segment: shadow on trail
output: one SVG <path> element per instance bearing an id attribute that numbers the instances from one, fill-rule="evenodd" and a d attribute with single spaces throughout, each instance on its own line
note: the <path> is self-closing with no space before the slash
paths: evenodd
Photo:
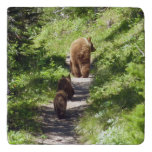
<path id="1" fill-rule="evenodd" d="M 75 93 L 72 99 L 67 102 L 67 106 L 66 117 L 65 119 L 58 119 L 54 111 L 53 103 L 50 103 L 52 104 L 42 106 L 39 112 L 41 113 L 42 123 L 42 129 L 43 133 L 46 137 L 46 139 L 42 139 L 42 138 L 38 140 L 38 144 L 49 144 L 47 145 L 56 144 L 79 144 L 78 139 L 78 137 L 75 131 L 75 127 L 79 120 L 82 116 L 84 111 L 87 106 L 87 105 L 86 101 L 89 96 L 89 87 L 91 83 L 92 78 L 72 78 L 72 84 L 74 88 L 75 92 Z"/>
<path id="2" fill-rule="evenodd" d="M 40 109 L 41 115 L 43 120 L 42 127 L 43 134 L 47 136 L 47 139 L 41 139 L 39 142 L 39 144 L 77 144 L 77 141 L 75 131 L 74 129 L 76 124 L 75 124 L 82 115 L 83 112 L 86 107 L 86 105 L 80 105 L 82 106 L 75 107 L 67 110 L 66 114 L 66 118 L 64 119 L 58 119 L 54 111 L 54 108 L 49 106 L 45 106 L 41 107 L 41 111 Z"/>
<path id="3" fill-rule="evenodd" d="M 77 102 L 86 101 L 89 96 L 89 86 L 88 82 L 80 82 L 82 83 L 78 82 L 74 82 L 73 85 L 73 87 L 75 91 L 74 97 L 72 98 L 72 102 Z"/>

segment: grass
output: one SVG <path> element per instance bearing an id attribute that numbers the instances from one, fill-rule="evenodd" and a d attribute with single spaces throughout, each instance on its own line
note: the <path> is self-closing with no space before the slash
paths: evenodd
<path id="1" fill-rule="evenodd" d="M 8 138 L 9 144 L 35 144 L 34 139 L 34 137 L 29 133 L 25 131 L 10 131 L 8 134 Z"/>
<path id="2" fill-rule="evenodd" d="M 112 124 L 110 126 L 108 129 L 104 130 L 101 131 L 98 137 L 98 144 L 117 144 L 126 145 L 140 144 L 143 142 L 144 136 L 144 105 L 142 104 L 138 104 L 131 112 L 124 114 L 122 114 L 122 118 L 124 119 L 119 118 L 119 120 L 117 117 L 116 121 L 113 119 L 109 119 L 108 122 Z"/>

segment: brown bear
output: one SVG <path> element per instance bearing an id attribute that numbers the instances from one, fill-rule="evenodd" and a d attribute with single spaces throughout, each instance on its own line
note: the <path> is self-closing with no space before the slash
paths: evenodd
<path id="1" fill-rule="evenodd" d="M 71 83 L 71 79 L 70 74 L 66 77 L 62 76 L 62 77 L 58 82 L 58 86 L 56 95 L 53 102 L 54 102 L 54 109 L 59 119 L 65 118 L 66 111 L 67 101 L 69 99 L 71 99 L 74 94 L 74 89 L 72 87 Z"/>
<path id="2" fill-rule="evenodd" d="M 91 37 L 87 38 L 80 38 L 76 40 L 71 44 L 70 51 L 70 68 L 73 75 L 73 76 L 77 77 L 81 77 L 81 75 L 84 79 L 85 78 L 89 76 L 90 66 L 90 60 L 91 52 L 95 51 L 95 49 L 91 41 Z"/>
<path id="3" fill-rule="evenodd" d="M 68 99 L 72 99 L 72 97 L 74 94 L 74 90 L 71 83 L 71 79 L 70 74 L 66 77 L 62 76 L 62 77 L 58 82 L 58 86 L 57 91 L 62 90 L 63 90 L 67 93 L 68 97 Z"/>
<path id="4" fill-rule="evenodd" d="M 55 97 L 54 100 L 54 109 L 59 119 L 60 119 L 64 118 L 66 113 L 67 99 L 67 95 L 65 91 L 63 90 L 61 90 L 57 92 Z"/>

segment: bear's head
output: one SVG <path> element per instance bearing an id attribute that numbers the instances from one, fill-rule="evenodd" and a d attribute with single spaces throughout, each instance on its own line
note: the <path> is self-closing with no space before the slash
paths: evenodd
<path id="1" fill-rule="evenodd" d="M 65 78 L 71 83 L 71 79 L 70 74 Z M 62 77 L 64 77 L 63 75 Z"/>
<path id="2" fill-rule="evenodd" d="M 91 37 L 88 37 L 87 39 L 88 41 L 91 45 L 91 52 L 93 52 L 97 49 L 95 49 L 91 40 Z"/>

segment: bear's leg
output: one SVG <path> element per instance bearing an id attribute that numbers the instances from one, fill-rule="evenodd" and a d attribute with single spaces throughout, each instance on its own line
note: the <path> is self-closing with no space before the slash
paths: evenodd
<path id="1" fill-rule="evenodd" d="M 86 65 L 82 65 L 81 68 L 81 73 L 83 78 L 87 78 L 89 75 L 90 68 L 90 64 L 84 64 Z"/>
<path id="2" fill-rule="evenodd" d="M 74 75 L 72 65 L 71 59 L 70 61 L 70 71 L 72 74 L 73 75 Z"/>
<path id="3" fill-rule="evenodd" d="M 76 77 L 81 77 L 81 75 L 79 67 L 77 64 L 72 64 L 73 75 Z"/>

